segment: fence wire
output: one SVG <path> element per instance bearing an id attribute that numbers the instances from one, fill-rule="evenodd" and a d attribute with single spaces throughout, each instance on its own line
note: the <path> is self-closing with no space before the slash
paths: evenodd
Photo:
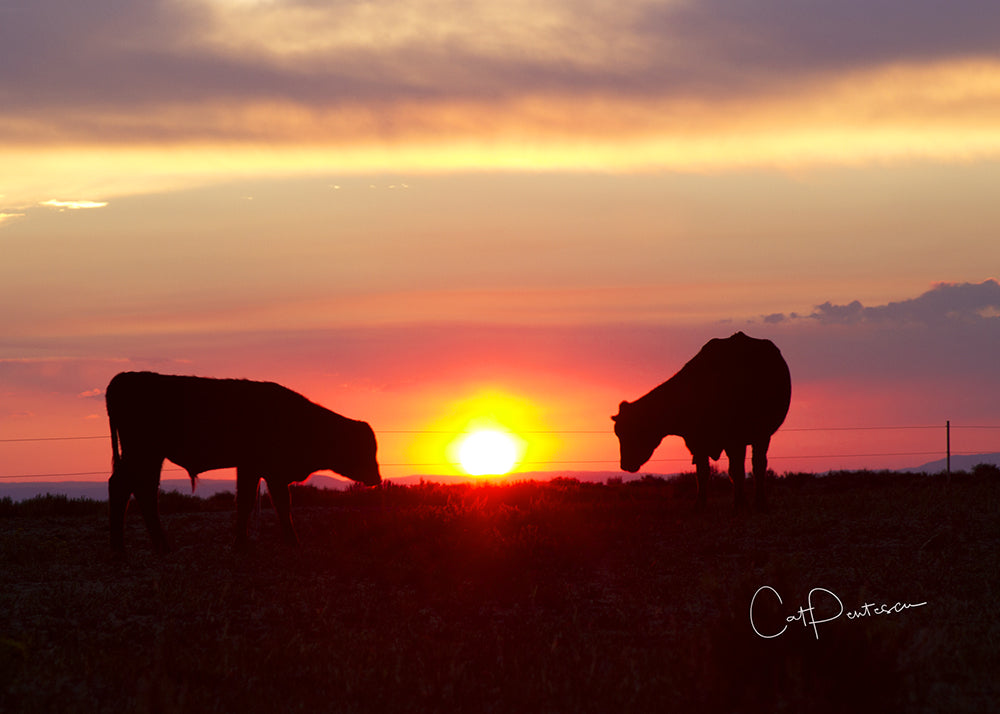
<path id="1" fill-rule="evenodd" d="M 932 450 L 857 453 L 768 455 L 769 460 L 800 460 L 931 456 L 944 456 L 945 450 Z M 845 426 L 823 427 L 795 427 L 781 428 L 782 432 L 856 432 L 881 431 L 946 430 L 944 425 L 902 425 L 898 426 Z M 519 467 L 553 467 L 615 465 L 619 463 L 617 459 L 559 459 L 557 460 L 525 461 L 519 462 Z M 55 473 L 11 474 L 0 475 L 0 480 L 22 480 L 100 476 L 107 475 L 110 470 Z M 108 434 L 90 435 L 7 438 L 0 439 L 0 444 L 96 440 L 109 438 Z M 384 468 L 408 468 L 417 469 L 440 468 L 459 468 L 459 463 L 442 461 L 438 462 L 396 462 L 379 464 Z M 425 430 L 391 429 L 378 431 L 378 435 L 447 435 L 458 436 L 469 432 L 461 430 Z M 516 432 L 522 435 L 593 435 L 608 436 L 613 435 L 611 431 L 585 430 L 528 430 Z M 978 424 L 962 425 L 950 424 L 950 431 L 971 430 L 1000 430 L 1000 425 L 988 425 Z M 646 463 L 690 463 L 690 458 L 652 458 Z M 165 467 L 163 472 L 185 472 L 183 468 Z M 973 455 L 977 452 L 951 452 L 951 456 Z"/>

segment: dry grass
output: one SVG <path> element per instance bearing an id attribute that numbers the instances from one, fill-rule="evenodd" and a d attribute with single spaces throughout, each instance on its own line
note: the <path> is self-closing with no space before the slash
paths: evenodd
<path id="1" fill-rule="evenodd" d="M 689 481 L 594 485 L 568 481 L 475 487 L 429 485 L 335 494 L 301 489 L 292 499 L 302 547 L 293 551 L 279 545 L 276 521 L 267 509 L 251 553 L 231 552 L 232 503 L 226 499 L 165 498 L 161 506 L 176 550 L 165 558 L 153 557 L 137 513 L 130 513 L 125 564 L 110 559 L 103 503 L 44 501 L 0 505 L 0 709 L 6 712 L 498 711 L 606 712 L 611 711 L 989 711 L 1000 696 L 1000 620 L 995 613 L 1000 587 L 1000 482 L 990 474 L 945 478 L 862 473 L 828 477 L 790 476 L 776 483 L 772 513 L 732 516 L 726 484 L 717 485 L 705 514 L 692 513 Z M 892 615 L 820 625 L 820 638 L 798 623 L 779 638 L 763 640 L 750 629 L 749 604 L 756 589 L 769 584 L 785 598 L 781 613 L 761 611 L 767 626 L 798 610 L 812 587 L 828 588 L 852 609 L 868 602 L 927 602 L 927 606 Z"/>

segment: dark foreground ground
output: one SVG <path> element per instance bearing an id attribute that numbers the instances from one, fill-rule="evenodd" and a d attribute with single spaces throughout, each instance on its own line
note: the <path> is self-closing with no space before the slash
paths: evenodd
<path id="1" fill-rule="evenodd" d="M 564 481 L 477 487 L 432 485 L 340 494 L 303 489 L 292 497 L 302 547 L 282 547 L 270 506 L 262 513 L 251 552 L 237 555 L 231 546 L 232 499 L 162 498 L 161 507 L 176 550 L 166 558 L 153 557 L 137 511 L 130 511 L 126 563 L 114 563 L 108 552 L 105 504 L 45 498 L 20 504 L 0 503 L 0 710 L 7 712 L 352 712 L 357 711 L 534 712 L 706 711 L 777 712 L 995 711 L 1000 691 L 1000 477 L 983 472 L 946 477 L 860 473 L 818 478 L 802 474 L 777 480 L 771 513 L 732 516 L 727 483 L 718 483 L 706 513 L 693 513 L 689 480 L 592 485 Z M 841 601 L 845 614 L 812 628 L 794 618 L 813 592 L 814 620 L 833 618 Z M 875 606 L 920 603 L 927 605 L 878 615 Z"/>

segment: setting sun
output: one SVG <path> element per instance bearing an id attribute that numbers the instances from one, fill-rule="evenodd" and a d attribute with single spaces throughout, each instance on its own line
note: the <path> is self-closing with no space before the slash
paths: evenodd
<path id="1" fill-rule="evenodd" d="M 507 432 L 496 429 L 484 429 L 472 433 L 462 438 L 457 450 L 459 463 L 464 471 L 473 476 L 502 475 L 511 471 L 517 462 L 519 449 L 516 438 Z"/>
<path id="2" fill-rule="evenodd" d="M 561 441 L 553 432 L 548 413 L 540 406 L 554 401 L 543 393 L 521 389 L 516 391 L 496 384 L 461 389 L 444 397 L 432 392 L 421 397 L 421 404 L 435 403 L 439 418 L 419 424 L 418 432 L 407 438 L 400 460 L 405 463 L 422 465 L 437 476 L 468 478 L 487 478 L 506 475 L 552 462 Z"/>

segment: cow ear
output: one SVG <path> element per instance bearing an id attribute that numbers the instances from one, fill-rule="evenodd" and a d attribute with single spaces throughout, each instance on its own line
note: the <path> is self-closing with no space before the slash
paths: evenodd
<path id="1" fill-rule="evenodd" d="M 627 401 L 622 401 L 619 406 L 619 413 L 611 417 L 613 421 L 617 422 L 619 417 L 625 412 L 629 405 Z"/>

